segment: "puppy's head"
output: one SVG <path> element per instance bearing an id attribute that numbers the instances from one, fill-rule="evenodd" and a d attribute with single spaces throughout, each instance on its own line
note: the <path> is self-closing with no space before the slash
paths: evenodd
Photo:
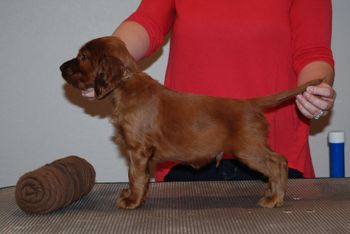
<path id="1" fill-rule="evenodd" d="M 131 76 L 138 71 L 137 65 L 135 61 L 129 53 L 124 44 L 121 40 L 115 37 L 110 36 L 95 39 L 88 42 L 80 49 L 76 57 L 62 64 L 60 67 L 62 73 L 62 77 L 72 86 L 80 90 L 86 90 L 92 88 L 94 89 L 96 97 L 100 99 L 104 97 L 117 87 L 120 82 Z"/>

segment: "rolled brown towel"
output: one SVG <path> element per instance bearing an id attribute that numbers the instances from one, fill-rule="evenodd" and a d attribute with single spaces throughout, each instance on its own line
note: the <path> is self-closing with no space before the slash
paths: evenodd
<path id="1" fill-rule="evenodd" d="M 37 169 L 29 172 L 21 176 L 16 184 L 15 195 L 17 205 L 24 211 L 30 213 L 47 213 L 64 207 L 77 200 L 91 191 L 95 183 L 95 177 L 96 175 L 93 166 L 84 159 L 77 156 L 69 156 L 64 158 L 56 160 L 51 163 Z"/>

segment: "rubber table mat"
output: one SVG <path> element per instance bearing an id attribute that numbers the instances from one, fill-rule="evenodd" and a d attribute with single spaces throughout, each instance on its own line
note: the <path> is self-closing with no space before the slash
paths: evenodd
<path id="1" fill-rule="evenodd" d="M 151 183 L 148 196 L 143 206 L 135 210 L 122 210 L 115 207 L 117 195 L 122 189 L 127 187 L 127 183 L 107 184 L 96 184 L 90 194 L 67 207 L 46 215 L 31 215 L 25 213 L 16 206 L 14 196 L 14 187 L 0 189 L 0 233 L 146 233 L 211 233 L 318 233 L 350 233 L 350 179 L 301 179 L 297 180 L 289 180 L 287 193 L 284 206 L 280 208 L 269 209 L 259 208 L 256 204 L 266 185 L 259 181 L 186 182 Z"/>

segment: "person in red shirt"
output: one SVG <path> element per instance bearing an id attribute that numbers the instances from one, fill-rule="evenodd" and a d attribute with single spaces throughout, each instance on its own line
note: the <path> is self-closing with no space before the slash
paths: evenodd
<path id="1" fill-rule="evenodd" d="M 311 178 L 315 176 L 312 164 L 308 140 L 309 130 L 309 119 L 318 118 L 327 114 L 333 106 L 335 98 L 335 92 L 332 86 L 334 78 L 334 62 L 330 46 L 332 9 L 331 0 L 234 0 L 209 1 L 197 0 L 142 0 L 137 10 L 116 28 L 113 35 L 124 41 L 129 51 L 135 59 L 139 60 L 151 54 L 163 45 L 164 39 L 170 32 L 170 50 L 164 85 L 177 91 L 231 98 L 246 98 L 269 95 L 280 91 L 289 89 L 313 79 L 323 78 L 324 82 L 317 86 L 310 87 L 302 95 L 298 95 L 295 101 L 282 106 L 265 114 L 270 125 L 269 134 L 269 142 L 273 150 L 279 152 L 288 159 L 290 177 L 300 177 Z M 256 179 L 262 176 L 239 164 L 237 160 L 229 160 L 235 156 L 225 155 L 221 164 L 217 169 L 214 162 L 198 171 L 186 166 L 169 163 L 160 164 L 157 168 L 156 181 L 171 180 L 210 180 L 233 179 Z M 87 97 L 94 97 L 93 90 L 87 90 L 82 94 Z"/>

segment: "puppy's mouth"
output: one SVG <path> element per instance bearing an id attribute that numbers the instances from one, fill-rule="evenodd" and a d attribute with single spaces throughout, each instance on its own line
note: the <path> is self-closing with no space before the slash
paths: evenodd
<path id="1" fill-rule="evenodd" d="M 96 100 L 96 96 L 94 88 L 89 88 L 85 89 L 81 91 L 82 95 L 83 96 L 88 99 L 91 100 Z"/>

